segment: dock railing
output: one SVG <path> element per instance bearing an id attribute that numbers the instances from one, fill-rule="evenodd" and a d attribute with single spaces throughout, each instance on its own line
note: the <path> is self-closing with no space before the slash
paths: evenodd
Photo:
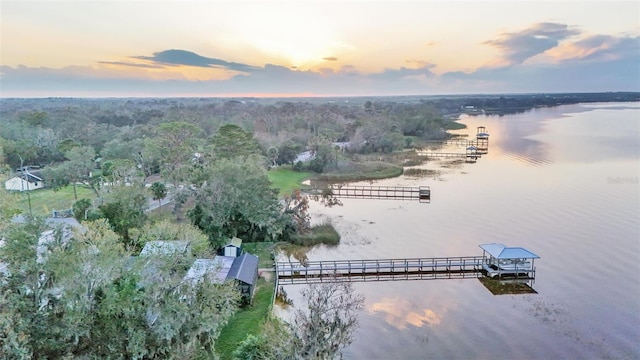
<path id="1" fill-rule="evenodd" d="M 410 187 L 388 186 L 369 186 L 347 185 L 337 185 L 333 184 L 328 187 L 332 196 L 346 198 L 384 199 L 405 200 L 412 200 L 429 201 L 431 196 L 431 191 L 429 186 Z"/>
<path id="2" fill-rule="evenodd" d="M 397 259 L 351 260 L 309 261 L 303 264 L 296 262 L 276 262 L 276 274 L 278 283 L 285 284 L 305 283 L 329 281 L 369 281 L 460 278 L 476 278 L 482 276 L 482 256 L 468 256 L 464 257 L 413 258 Z"/>
<path id="3" fill-rule="evenodd" d="M 425 150 L 420 149 L 422 150 L 416 150 L 416 154 L 422 156 L 433 158 L 465 158 L 469 156 L 469 154 L 465 153 L 457 153 L 441 152 Z M 481 158 L 482 152 L 478 152 L 474 154 L 472 155 L 477 158 Z"/>

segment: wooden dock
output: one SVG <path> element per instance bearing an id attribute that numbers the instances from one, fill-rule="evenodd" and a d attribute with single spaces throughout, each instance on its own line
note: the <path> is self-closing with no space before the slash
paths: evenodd
<path id="1" fill-rule="evenodd" d="M 481 157 L 481 153 L 466 154 L 468 153 L 459 153 L 439 152 L 435 152 L 422 149 L 416 151 L 416 153 L 421 156 L 436 158 L 463 158 L 472 157 L 477 159 Z"/>
<path id="2" fill-rule="evenodd" d="M 485 137 L 479 137 L 475 140 L 460 139 L 448 140 L 427 140 L 422 142 L 429 144 L 433 144 L 436 146 L 443 146 L 447 145 L 467 148 L 472 147 L 476 148 L 474 155 L 487 154 L 489 145 L 488 140 L 488 135 Z M 470 153 L 454 153 L 434 151 L 433 151 L 424 148 L 415 150 L 420 155 L 435 157 L 466 157 Z"/>
<path id="3" fill-rule="evenodd" d="M 448 145 L 464 147 L 472 146 L 476 146 L 476 141 L 472 140 L 462 139 L 455 139 L 451 140 L 422 140 L 421 143 L 431 144 L 438 145 Z"/>
<path id="4" fill-rule="evenodd" d="M 334 197 L 351 198 L 380 199 L 407 200 L 419 200 L 422 202 L 430 202 L 431 191 L 429 186 L 411 187 L 372 186 L 338 185 L 330 185 L 329 189 Z"/>
<path id="5" fill-rule="evenodd" d="M 276 263 L 276 277 L 277 284 L 300 284 L 320 282 L 353 281 L 417 280 L 467 278 L 478 278 L 483 276 L 483 256 L 478 256 L 459 257 L 421 258 L 361 260 L 309 261 L 305 263 L 281 262 Z"/>

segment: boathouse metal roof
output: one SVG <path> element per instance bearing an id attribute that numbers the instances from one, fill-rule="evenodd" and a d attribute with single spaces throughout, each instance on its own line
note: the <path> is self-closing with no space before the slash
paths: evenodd
<path id="1" fill-rule="evenodd" d="M 479 245 L 481 248 L 495 258 L 500 259 L 517 259 L 521 258 L 528 259 L 535 259 L 539 258 L 539 256 L 521 247 L 507 247 L 500 243 L 492 243 L 490 244 L 485 244 Z"/>
<path id="2" fill-rule="evenodd" d="M 255 284 L 258 265 L 258 257 L 254 255 L 248 253 L 244 253 L 236 258 L 233 262 L 227 276 L 227 279 L 235 279 L 251 285 Z"/>

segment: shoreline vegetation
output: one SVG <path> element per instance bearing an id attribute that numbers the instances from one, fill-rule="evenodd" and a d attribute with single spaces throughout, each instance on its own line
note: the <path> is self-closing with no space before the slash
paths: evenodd
<path id="1" fill-rule="evenodd" d="M 396 177 L 403 174 L 403 167 L 395 164 L 379 161 L 375 161 L 371 162 L 365 162 L 361 163 L 357 162 L 351 162 L 347 165 L 343 167 L 339 167 L 335 170 L 318 175 L 318 180 L 333 182 L 365 181 L 370 180 L 376 180 Z"/>
<path id="2" fill-rule="evenodd" d="M 334 246 L 338 245 L 340 239 L 340 235 L 330 223 L 326 223 L 312 226 L 309 232 L 301 234 L 294 234 L 291 238 L 291 242 L 293 245 L 304 246 L 313 246 L 319 244 L 323 244 L 329 246 Z"/>

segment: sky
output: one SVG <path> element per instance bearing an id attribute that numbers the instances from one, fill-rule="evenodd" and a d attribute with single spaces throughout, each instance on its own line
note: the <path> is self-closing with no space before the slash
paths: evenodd
<path id="1" fill-rule="evenodd" d="M 430 0 L 398 1 L 270 1 L 146 1 L 56 1 L 0 0 L 0 97 L 91 97 L 356 96 L 477 94 L 563 92 L 640 91 L 640 1 L 442 1 Z"/>

